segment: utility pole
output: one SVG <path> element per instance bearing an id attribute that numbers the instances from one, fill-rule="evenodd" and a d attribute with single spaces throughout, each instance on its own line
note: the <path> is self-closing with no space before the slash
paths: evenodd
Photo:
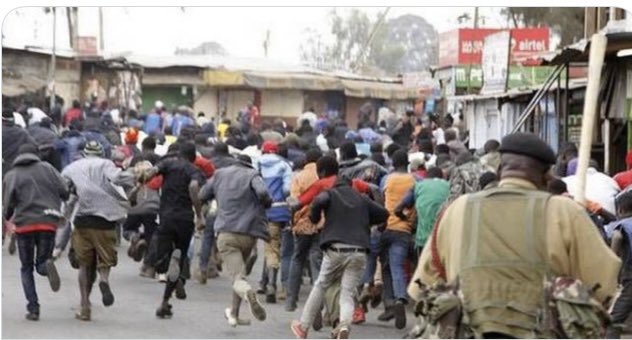
<path id="1" fill-rule="evenodd" d="M 104 45 L 104 40 L 103 21 L 103 8 L 101 7 L 98 8 L 99 12 L 99 43 L 100 49 L 102 54 L 103 53 L 105 44 Z"/>
<path id="2" fill-rule="evenodd" d="M 477 6 L 475 7 L 474 8 L 474 29 L 478 28 L 479 14 L 479 7 Z"/>
<path id="3" fill-rule="evenodd" d="M 56 8 L 52 6 L 53 22 L 53 28 L 52 32 L 53 36 L 52 47 L 51 59 L 50 76 L 50 83 L 51 87 L 50 100 L 49 109 L 51 113 L 56 103 L 55 96 L 55 83 L 56 61 Z"/>
<path id="4" fill-rule="evenodd" d="M 270 42 L 270 31 L 271 30 L 267 29 L 265 39 L 263 43 L 264 55 L 266 59 L 268 57 L 268 53 Z"/>
<path id="5" fill-rule="evenodd" d="M 472 74 L 472 67 L 471 63 L 468 64 L 467 75 L 467 86 L 466 93 L 468 94 L 470 93 L 470 89 Z M 474 10 L 473 28 L 476 29 L 478 28 L 479 14 L 479 7 L 475 5 Z"/>

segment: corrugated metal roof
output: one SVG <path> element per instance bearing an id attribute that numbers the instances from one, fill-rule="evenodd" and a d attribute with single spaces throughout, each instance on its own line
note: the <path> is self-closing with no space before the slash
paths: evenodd
<path id="1" fill-rule="evenodd" d="M 524 95 L 530 94 L 537 91 L 542 87 L 540 85 L 524 88 L 507 90 L 507 92 L 495 93 L 483 95 L 465 95 L 446 97 L 447 100 L 456 101 L 471 101 L 488 99 L 507 98 L 514 98 L 519 96 Z M 578 79 L 569 79 L 569 89 L 573 90 L 579 88 L 586 87 L 587 83 L 587 78 L 582 78 Z M 554 82 L 548 91 L 552 91 L 557 89 L 557 83 Z M 560 89 L 565 89 L 565 84 L 566 83 L 562 82 Z"/>
<path id="2" fill-rule="evenodd" d="M 2 46 L 3 50 L 5 48 L 26 51 L 36 53 L 51 55 L 52 53 L 52 47 L 32 46 L 25 45 L 21 44 L 17 44 L 3 39 Z M 78 55 L 72 50 L 64 49 L 60 49 L 56 48 L 55 52 L 56 56 L 60 57 L 69 58 L 73 58 Z"/>

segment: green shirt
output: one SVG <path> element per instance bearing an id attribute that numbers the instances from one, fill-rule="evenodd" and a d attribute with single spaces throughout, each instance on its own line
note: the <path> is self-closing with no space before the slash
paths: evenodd
<path id="1" fill-rule="evenodd" d="M 415 236 L 415 244 L 418 249 L 424 246 L 431 232 L 440 209 L 449 196 L 450 190 L 450 185 L 448 181 L 436 178 L 426 179 L 416 183 L 414 187 L 415 206 L 417 214 L 417 228 Z"/>

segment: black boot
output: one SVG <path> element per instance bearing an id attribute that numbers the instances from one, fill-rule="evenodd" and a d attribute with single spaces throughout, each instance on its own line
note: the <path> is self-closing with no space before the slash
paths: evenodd
<path id="1" fill-rule="evenodd" d="M 278 268 L 268 268 L 267 272 L 268 274 L 268 284 L 266 292 L 266 303 L 276 303 L 276 292 L 277 284 Z"/>

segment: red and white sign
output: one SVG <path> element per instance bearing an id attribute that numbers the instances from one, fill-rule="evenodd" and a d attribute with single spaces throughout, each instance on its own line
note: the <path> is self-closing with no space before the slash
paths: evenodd
<path id="1" fill-rule="evenodd" d="M 464 28 L 440 34 L 439 55 L 439 66 L 442 67 L 448 66 L 473 64 L 477 65 L 481 64 L 484 39 L 491 34 L 501 31 L 503 29 L 476 29 Z M 542 28 L 516 28 L 510 30 L 511 36 L 511 50 L 510 61 L 520 59 L 549 50 L 549 28 L 544 27 Z"/>
<path id="2" fill-rule="evenodd" d="M 97 41 L 96 37 L 90 36 L 82 36 L 76 38 L 76 50 L 79 56 L 98 56 L 97 45 Z"/>

